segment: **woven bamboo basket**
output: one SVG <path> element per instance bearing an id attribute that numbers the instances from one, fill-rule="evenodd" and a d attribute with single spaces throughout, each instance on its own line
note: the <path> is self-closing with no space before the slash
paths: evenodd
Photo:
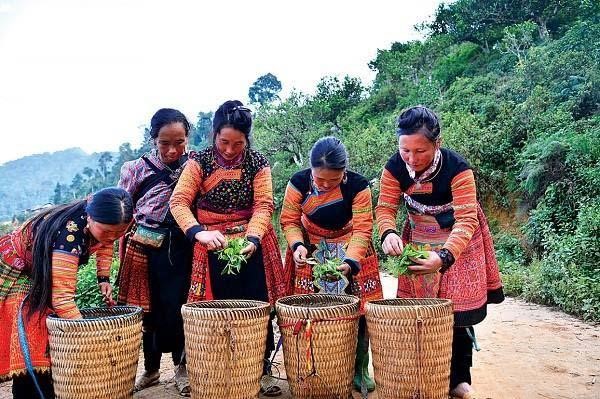
<path id="1" fill-rule="evenodd" d="M 400 398 L 423 399 L 448 399 L 449 376 L 453 331 L 453 311 L 451 301 L 446 299 L 389 299 L 367 302 L 366 307 L 366 317 L 373 359 L 373 365 L 378 397 L 382 399 Z"/>
<path id="2" fill-rule="evenodd" d="M 269 303 L 249 300 L 215 300 L 191 303 L 183 305 L 182 310 L 184 324 L 186 355 L 192 397 L 207 399 L 241 399 L 258 397 L 265 353 L 270 307 Z"/>
<path id="3" fill-rule="evenodd" d="M 299 399 L 308 398 L 316 399 L 337 398 L 347 399 L 351 394 L 357 341 L 359 308 L 359 299 L 355 296 L 326 294 L 308 294 L 306 295 L 294 295 L 279 299 L 276 303 L 277 318 L 282 336 L 285 368 L 292 396 Z"/>
<path id="4" fill-rule="evenodd" d="M 52 369 L 52 376 L 56 398 L 61 399 L 132 398 L 139 354 L 142 331 L 142 308 L 129 306 L 117 306 L 109 308 L 97 308 L 81 309 L 82 319 L 62 319 L 52 315 L 47 318 Z"/>

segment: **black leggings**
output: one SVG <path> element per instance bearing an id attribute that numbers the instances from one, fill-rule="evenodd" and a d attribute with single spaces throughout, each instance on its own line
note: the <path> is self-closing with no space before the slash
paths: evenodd
<path id="1" fill-rule="evenodd" d="M 471 378 L 470 369 L 472 365 L 472 358 L 473 342 L 467 331 L 468 328 L 473 336 L 474 333 L 473 327 L 454 327 L 453 334 L 452 352 L 450 374 L 450 391 L 463 381 L 471 385 Z"/>
<path id="2" fill-rule="evenodd" d="M 39 394 L 29 373 L 22 375 L 13 377 L 12 391 L 13 399 L 39 399 Z M 41 389 L 45 399 L 53 399 L 55 398 L 51 375 L 48 373 L 39 373 L 35 372 L 35 376 Z"/>
<path id="3" fill-rule="evenodd" d="M 145 370 L 149 372 L 159 371 L 162 354 L 163 353 L 157 342 L 157 335 L 150 319 L 152 318 L 148 313 L 144 315 L 143 323 L 144 325 L 143 336 L 143 342 L 144 364 Z M 171 354 L 174 365 L 185 364 L 185 359 L 183 355 L 184 351 L 184 340 L 177 340 L 173 345 Z"/>

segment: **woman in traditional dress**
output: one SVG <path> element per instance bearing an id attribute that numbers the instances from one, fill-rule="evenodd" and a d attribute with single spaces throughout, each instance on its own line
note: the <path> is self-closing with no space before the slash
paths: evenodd
<path id="1" fill-rule="evenodd" d="M 285 293 L 281 258 L 275 233 L 272 226 L 273 200 L 271 172 L 267 159 L 257 151 L 251 148 L 251 136 L 252 118 L 250 110 L 239 101 L 227 101 L 218 108 L 213 119 L 213 145 L 190 157 L 176 186 L 170 202 L 171 212 L 190 241 L 195 241 L 191 282 L 188 301 L 219 299 L 248 299 L 266 301 L 272 303 Z M 250 242 L 241 252 L 248 258 L 237 275 L 221 274 L 226 262 L 219 259 L 215 251 L 225 248 L 228 239 L 244 237 Z M 274 347 L 272 326 L 269 322 L 269 331 L 265 359 Z M 269 387 L 267 394 L 273 395 L 280 394 L 280 387 Z M 267 362 L 264 371 L 268 372 Z"/>
<path id="2" fill-rule="evenodd" d="M 384 252 L 392 256 L 400 256 L 406 243 L 431 246 L 427 259 L 414 259 L 415 265 L 408 267 L 414 276 L 399 276 L 397 297 L 435 297 L 452 299 L 454 308 L 454 331 L 450 377 L 450 392 L 455 398 L 474 398 L 470 372 L 474 334 L 473 326 L 485 318 L 488 303 L 501 303 L 504 297 L 493 245 L 486 219 L 477 201 L 473 172 L 467 162 L 458 154 L 441 146 L 440 127 L 437 116 L 428 108 L 417 106 L 402 112 L 397 121 L 397 132 L 399 151 L 388 160 L 382 173 L 380 195 L 376 209 L 376 218 Z M 396 229 L 396 216 L 402 198 L 407 208 L 407 220 L 401 235 Z"/>
<path id="3" fill-rule="evenodd" d="M 12 379 L 13 398 L 28 399 L 44 395 L 45 399 L 54 398 L 50 369 L 46 316 L 53 312 L 62 318 L 75 319 L 82 317 L 74 301 L 78 267 L 87 263 L 91 254 L 96 254 L 97 274 L 99 288 L 107 304 L 112 304 L 112 289 L 109 279 L 114 241 L 125 233 L 132 219 L 132 203 L 128 192 L 117 188 L 107 188 L 99 191 L 88 199 L 53 207 L 35 216 L 14 232 L 0 238 L 0 381 Z M 27 350 L 23 346 L 18 331 L 20 323 L 24 327 Z M 28 372 L 33 369 L 33 376 Z"/>
<path id="4" fill-rule="evenodd" d="M 160 364 L 162 353 L 171 353 L 175 371 L 175 385 L 180 394 L 189 396 L 190 390 L 185 362 L 183 322 L 180 309 L 186 303 L 190 280 L 192 253 L 192 245 L 178 226 L 170 211 L 168 202 L 179 177 L 188 159 L 186 147 L 191 126 L 185 116 L 176 109 L 162 108 L 153 115 L 149 134 L 155 148 L 147 154 L 122 166 L 119 185 L 133 197 L 135 225 L 122 241 L 122 259 L 119 277 L 119 302 L 142 307 L 144 311 L 143 330 L 144 373 L 137 379 L 135 387 L 138 391 L 158 383 L 160 376 Z"/>
<path id="5" fill-rule="evenodd" d="M 370 185 L 365 177 L 348 169 L 348 158 L 345 146 L 340 140 L 334 137 L 324 137 L 316 142 L 310 152 L 310 168 L 299 171 L 290 180 L 286 189 L 281 216 L 281 225 L 288 244 L 285 266 L 285 271 L 292 274 L 293 290 L 295 294 L 315 292 L 311 265 L 307 265 L 307 258 L 317 251 L 325 249 L 332 256 L 341 262 L 337 268 L 350 280 L 349 292 L 361 298 L 361 311 L 366 300 L 382 299 L 382 289 L 378 271 L 378 260 L 372 244 L 372 236 L 373 221 Z M 359 391 L 363 385 L 370 391 L 374 390 L 375 384 L 368 374 L 369 356 L 365 317 L 359 319 L 359 335 L 355 367 L 354 385 Z"/>

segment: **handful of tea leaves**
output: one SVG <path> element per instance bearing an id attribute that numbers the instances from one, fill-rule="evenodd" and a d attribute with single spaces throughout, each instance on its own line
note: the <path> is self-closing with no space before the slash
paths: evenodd
<path id="1" fill-rule="evenodd" d="M 312 265 L 313 280 L 337 281 L 343 277 L 343 273 L 336 268 L 342 264 L 342 260 L 338 258 L 329 259 L 325 259 L 325 263 L 319 263 L 313 258 L 307 259 L 307 263 Z"/>
<path id="2" fill-rule="evenodd" d="M 240 272 L 242 264 L 247 262 L 246 255 L 240 253 L 250 242 L 245 238 L 235 238 L 229 240 L 226 247 L 224 249 L 217 251 L 219 261 L 220 260 L 224 260 L 227 262 L 221 273 L 223 275 L 225 274 L 234 275 Z"/>
<path id="3" fill-rule="evenodd" d="M 402 275 L 407 275 L 411 273 L 410 269 L 407 267 L 415 263 L 409 258 L 424 259 L 428 259 L 428 251 L 424 249 L 424 247 L 409 243 L 405 247 L 404 245 L 403 251 L 400 257 L 387 262 L 388 268 L 388 272 L 395 277 Z"/>

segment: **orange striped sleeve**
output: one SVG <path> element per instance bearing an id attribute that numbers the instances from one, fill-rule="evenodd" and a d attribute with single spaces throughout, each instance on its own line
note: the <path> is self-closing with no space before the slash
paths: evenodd
<path id="1" fill-rule="evenodd" d="M 52 307 L 59 317 L 63 318 L 72 319 L 81 318 L 81 315 L 75 303 L 74 299 L 76 288 L 77 274 L 79 257 L 75 255 L 62 251 L 53 251 L 52 256 Z"/>
<path id="2" fill-rule="evenodd" d="M 173 216 L 183 232 L 191 238 L 189 233 L 195 230 L 200 231 L 202 230 L 195 216 L 192 212 L 192 206 L 197 194 L 201 190 L 202 176 L 202 170 L 199 164 L 194 159 L 189 159 L 175 187 L 170 200 L 170 209 Z"/>
<path id="3" fill-rule="evenodd" d="M 253 182 L 253 206 L 252 215 L 248 227 L 247 236 L 262 239 L 268 228 L 271 223 L 271 219 L 274 210 L 271 171 L 270 167 L 263 167 L 255 176 Z"/>
<path id="4" fill-rule="evenodd" d="M 451 252 L 455 259 L 459 258 L 462 252 L 467 246 L 471 239 L 474 232 L 478 225 L 477 212 L 477 208 L 476 189 L 473 172 L 469 169 L 460 173 L 453 178 L 451 184 L 452 198 L 452 205 L 454 212 L 455 223 L 449 236 L 444 246 Z"/>
<path id="5" fill-rule="evenodd" d="M 396 218 L 400 203 L 402 192 L 399 181 L 384 167 L 380 182 L 380 193 L 375 211 L 376 219 L 378 228 L 378 232 L 381 237 L 386 230 L 396 230 Z"/>
<path id="6" fill-rule="evenodd" d="M 96 257 L 97 273 L 97 277 L 110 277 L 110 271 L 112 263 L 113 253 L 114 244 L 112 245 L 102 245 L 95 251 Z"/>
<path id="7" fill-rule="evenodd" d="M 302 226 L 301 222 L 302 210 L 301 204 L 302 200 L 302 195 L 298 189 L 290 182 L 288 182 L 285 193 L 280 218 L 280 223 L 287 242 L 291 249 L 295 244 L 304 242 Z"/>
<path id="8" fill-rule="evenodd" d="M 356 195 L 353 200 L 352 207 L 352 216 L 353 228 L 352 233 L 346 253 L 346 257 L 357 262 L 362 261 L 366 254 L 368 248 L 371 243 L 373 224 L 372 208 L 371 189 L 367 187 Z"/>

